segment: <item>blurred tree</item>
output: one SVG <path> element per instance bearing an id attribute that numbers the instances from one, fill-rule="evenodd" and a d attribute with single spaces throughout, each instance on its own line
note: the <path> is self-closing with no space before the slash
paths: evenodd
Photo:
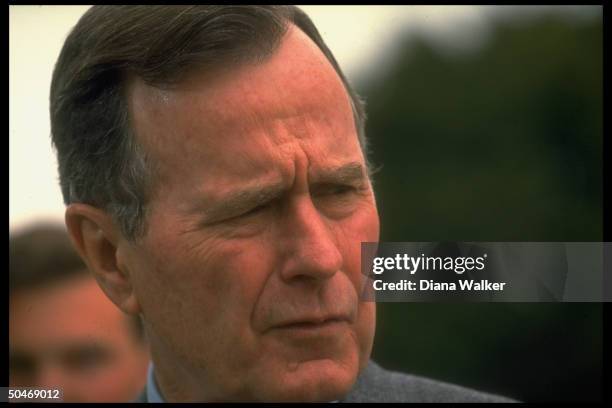
<path id="1" fill-rule="evenodd" d="M 601 241 L 603 237 L 602 208 L 603 64 L 602 17 L 575 18 L 543 13 L 538 19 L 500 18 L 494 20 L 491 36 L 480 50 L 464 53 L 443 53 L 422 37 L 406 38 L 393 66 L 383 74 L 357 85 L 368 102 L 368 130 L 374 164 L 383 166 L 374 178 L 381 220 L 381 241 Z M 383 365 L 500 393 L 526 401 L 601 400 L 602 391 L 602 304 L 379 304 L 379 325 L 374 355 Z"/>

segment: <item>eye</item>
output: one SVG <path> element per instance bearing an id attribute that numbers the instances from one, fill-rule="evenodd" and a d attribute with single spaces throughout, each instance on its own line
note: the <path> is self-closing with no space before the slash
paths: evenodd
<path id="1" fill-rule="evenodd" d="M 366 197 L 366 189 L 358 185 L 343 183 L 329 183 L 331 184 L 320 185 L 312 191 L 313 198 L 320 212 L 330 218 L 337 219 L 341 219 L 350 215 L 357 209 L 361 200 Z"/>
<path id="2" fill-rule="evenodd" d="M 328 185 L 322 186 L 315 191 L 314 195 L 322 197 L 335 197 L 333 196 L 341 197 L 355 192 L 356 190 L 355 186 L 344 184 L 334 184 L 332 185 Z"/>
<path id="3" fill-rule="evenodd" d="M 248 211 L 238 216 L 239 218 L 242 217 L 247 217 L 255 215 L 262 212 L 268 208 L 270 207 L 269 203 L 266 203 L 255 207 Z"/>
<path id="4" fill-rule="evenodd" d="M 63 358 L 64 365 L 69 369 L 75 371 L 84 371 L 93 370 L 106 364 L 111 358 L 111 354 L 108 350 L 98 347 L 82 347 L 66 352 Z"/>
<path id="5" fill-rule="evenodd" d="M 356 191 L 356 188 L 350 185 L 342 185 L 338 186 L 332 190 L 332 194 L 339 195 L 341 195 L 354 192 Z"/>
<path id="6" fill-rule="evenodd" d="M 15 375 L 32 375 L 35 373 L 37 364 L 34 358 L 30 356 L 21 354 L 17 355 L 10 354 L 9 359 L 9 370 Z"/>

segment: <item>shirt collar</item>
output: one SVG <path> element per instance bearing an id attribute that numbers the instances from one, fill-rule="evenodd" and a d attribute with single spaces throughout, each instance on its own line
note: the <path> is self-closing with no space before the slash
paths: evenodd
<path id="1" fill-rule="evenodd" d="M 147 402 L 152 403 L 162 403 L 166 402 L 161 395 L 156 383 L 154 375 L 154 367 L 152 362 L 150 361 L 148 369 L 146 390 Z M 336 400 L 330 402 L 334 403 L 338 403 L 340 401 Z"/>
<path id="2" fill-rule="evenodd" d="M 151 403 L 160 403 L 165 402 L 157 386 L 154 375 L 154 367 L 152 362 L 150 362 L 148 370 L 147 379 L 146 391 L 147 401 Z"/>

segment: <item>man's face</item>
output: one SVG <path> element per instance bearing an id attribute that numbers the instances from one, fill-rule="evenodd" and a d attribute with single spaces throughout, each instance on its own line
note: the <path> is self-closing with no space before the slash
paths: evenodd
<path id="1" fill-rule="evenodd" d="M 299 29 L 291 29 L 274 55 L 263 63 L 241 67 L 219 75 L 195 75 L 177 88 L 161 92 L 135 80 L 129 91 L 132 126 L 158 168 L 153 196 L 148 209 L 148 231 L 136 244 L 125 243 L 124 261 L 147 324 L 158 381 L 166 398 L 221 400 L 331 400 L 347 392 L 370 356 L 375 326 L 375 304 L 359 302 L 364 278 L 360 273 L 360 241 L 377 241 L 379 232 L 378 214 L 357 136 L 348 96 L 337 74 L 316 46 Z"/>
<path id="2" fill-rule="evenodd" d="M 11 387 L 24 387 L 59 388 L 63 390 L 63 400 L 69 402 L 117 402 L 134 400 L 141 391 L 145 383 L 149 356 L 145 344 L 136 337 L 126 316 L 107 298 L 93 278 L 85 276 L 68 279 L 42 288 L 17 290 L 10 298 L 9 331 L 10 352 L 9 373 Z"/>

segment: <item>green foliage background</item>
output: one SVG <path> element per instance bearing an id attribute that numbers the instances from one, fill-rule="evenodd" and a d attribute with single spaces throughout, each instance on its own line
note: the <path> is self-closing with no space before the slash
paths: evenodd
<path id="1" fill-rule="evenodd" d="M 495 18 L 492 35 L 479 50 L 461 53 L 442 53 L 424 38 L 406 37 L 394 63 L 380 74 L 355 85 L 368 102 L 368 127 L 372 162 L 382 167 L 374 177 L 381 222 L 381 241 L 602 241 L 602 220 L 603 54 L 601 13 L 585 19 L 544 13 L 535 18 Z M 379 303 L 374 358 L 385 367 L 445 380 L 527 401 L 601 400 L 602 391 L 602 304 L 469 304 Z"/>

